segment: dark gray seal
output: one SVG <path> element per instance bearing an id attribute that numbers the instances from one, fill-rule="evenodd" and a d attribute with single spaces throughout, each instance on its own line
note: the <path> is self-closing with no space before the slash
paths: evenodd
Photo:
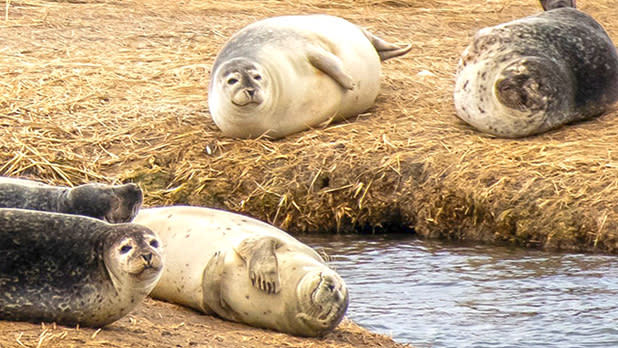
<path id="1" fill-rule="evenodd" d="M 0 209 L 0 319 L 6 320 L 39 322 L 43 321 L 71 325 L 98 327 L 104 326 L 126 315 L 147 296 L 161 275 L 162 261 L 159 251 L 159 242 L 155 234 L 146 227 L 130 223 L 114 224 L 83 216 L 18 209 Z"/>
<path id="2" fill-rule="evenodd" d="M 81 215 L 97 218 L 111 223 L 130 222 L 136 215 L 143 201 L 143 194 L 138 185 L 132 183 L 121 185 L 111 185 L 92 183 L 81 185 L 73 188 L 48 185 L 30 180 L 4 177 L 0 177 L 0 208 L 16 208 Z"/>
<path id="3" fill-rule="evenodd" d="M 454 99 L 455 107 L 458 117 L 482 131 L 503 137 L 521 137 L 540 133 L 568 123 L 597 116 L 608 110 L 618 99 L 618 56 L 615 46 L 601 25 L 588 15 L 573 8 L 560 8 L 565 6 L 574 5 L 574 1 L 542 1 L 547 11 L 493 27 L 480 30 L 463 53 L 457 71 Z"/>
<path id="4" fill-rule="evenodd" d="M 569 7 L 574 8 L 576 7 L 576 0 L 540 0 L 541 4 L 544 10 L 549 10 L 559 8 Z"/>

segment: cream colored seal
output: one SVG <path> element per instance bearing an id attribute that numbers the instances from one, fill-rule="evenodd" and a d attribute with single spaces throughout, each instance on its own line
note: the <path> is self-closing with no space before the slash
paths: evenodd
<path id="1" fill-rule="evenodd" d="M 151 294 L 152 297 L 191 307 L 208 314 L 215 314 L 226 319 L 254 326 L 302 336 L 319 336 L 331 331 L 342 320 L 348 305 L 348 291 L 342 278 L 325 264 L 323 259 L 311 248 L 282 231 L 261 221 L 241 215 L 216 209 L 182 206 L 141 209 L 134 222 L 149 227 L 158 234 L 166 251 L 166 267 L 159 282 Z"/>
<path id="2" fill-rule="evenodd" d="M 338 120 L 357 115 L 373 105 L 379 90 L 380 82 L 380 61 L 403 55 L 411 49 L 410 45 L 402 47 L 386 42 L 363 29 L 341 18 L 325 15 L 306 15 L 274 17 L 259 21 L 244 28 L 230 38 L 218 54 L 212 69 L 208 98 L 210 112 L 214 121 L 224 134 L 231 137 L 254 138 L 263 135 L 278 138 L 316 126 L 326 121 Z"/>
<path id="3" fill-rule="evenodd" d="M 83 216 L 3 207 L 0 211 L 0 319 L 5 320 L 40 322 L 56 322 L 60 324 L 99 327 L 107 325 L 126 315 L 146 297 L 155 285 L 160 276 L 163 263 L 158 239 L 154 233 L 143 226 L 127 223 L 110 224 L 96 219 Z"/>
<path id="4" fill-rule="evenodd" d="M 496 26 L 482 29 L 474 37 L 473 41 L 463 52 L 457 71 L 454 95 L 454 102 L 457 116 L 479 130 L 503 137 L 520 137 L 541 133 L 568 123 L 593 117 L 608 111 L 618 99 L 618 56 L 615 46 L 600 24 L 586 14 L 571 7 L 576 2 L 566 0 L 541 1 L 545 12 Z"/>

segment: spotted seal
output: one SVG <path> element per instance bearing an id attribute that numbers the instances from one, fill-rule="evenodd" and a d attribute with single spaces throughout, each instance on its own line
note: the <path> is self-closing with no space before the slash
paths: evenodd
<path id="1" fill-rule="evenodd" d="M 574 8 L 575 1 L 550 0 L 541 2 L 547 11 L 493 27 L 482 29 L 475 35 L 472 42 L 464 51 L 458 65 L 454 95 L 454 102 L 457 116 L 479 130 L 499 136 L 516 138 L 541 133 L 568 123 L 593 117 L 607 111 L 618 99 L 618 57 L 615 46 L 600 24 L 588 15 Z"/>
<path id="2" fill-rule="evenodd" d="M 49 185 L 30 180 L 7 177 L 0 177 L 0 208 L 17 208 L 82 215 L 104 220 L 111 223 L 128 222 L 132 220 L 142 203 L 143 199 L 142 191 L 138 185 L 132 183 L 121 185 L 109 185 L 94 183 L 84 184 L 73 188 Z"/>
<path id="3" fill-rule="evenodd" d="M 279 229 L 255 219 L 225 211 L 207 208 L 182 206 L 141 209 L 133 222 L 149 227 L 158 234 L 167 253 L 166 266 L 161 279 L 150 296 L 194 308 L 208 314 L 215 314 L 229 320 L 300 336 L 319 336 L 331 331 L 342 320 L 348 305 L 349 297 L 344 281 L 336 272 L 329 268 L 321 257 L 311 248 Z"/>
<path id="4" fill-rule="evenodd" d="M 19 209 L 1 208 L 0 213 L 0 319 L 19 321 L 53 321 L 61 324 L 100 327 L 111 323 L 127 314 L 147 296 L 161 275 L 162 259 L 159 249 L 159 240 L 153 232 L 143 226 L 129 223 L 111 224 L 95 219 L 83 216 Z"/>
<path id="5" fill-rule="evenodd" d="M 302 15 L 274 17 L 256 22 L 244 28 L 231 37 L 218 54 L 213 65 L 208 95 L 209 110 L 215 123 L 227 137 L 253 138 L 263 135 L 278 138 L 310 128 L 329 120 L 339 120 L 357 115 L 373 105 L 379 90 L 380 80 L 380 61 L 406 54 L 411 49 L 410 45 L 402 47 L 387 42 L 365 30 L 341 18 L 327 15 Z"/>

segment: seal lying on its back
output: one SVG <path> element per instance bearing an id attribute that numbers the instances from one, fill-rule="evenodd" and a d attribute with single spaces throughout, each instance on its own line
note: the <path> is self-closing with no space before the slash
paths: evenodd
<path id="1" fill-rule="evenodd" d="M 458 67 L 454 97 L 455 108 L 459 117 L 479 130 L 503 137 L 521 137 L 543 132 L 571 122 L 596 116 L 608 110 L 618 99 L 618 55 L 613 43 L 604 30 L 594 19 L 574 8 L 558 8 L 573 5 L 574 1 L 548 0 L 541 3 L 548 11 L 500 25 L 480 30 L 463 53 Z"/>
<path id="2" fill-rule="evenodd" d="M 344 282 L 337 273 L 330 269 L 315 251 L 279 229 L 255 219 L 221 210 L 195 207 L 176 206 L 140 210 L 134 222 L 152 228 L 160 237 L 167 253 L 166 266 L 161 279 L 151 294 L 153 297 L 188 306 L 209 314 L 215 313 L 225 319 L 300 336 L 318 336 L 331 331 L 342 320 L 348 305 L 348 293 Z"/>
<path id="3" fill-rule="evenodd" d="M 263 135 L 278 138 L 315 126 L 325 121 L 342 119 L 359 114 L 373 105 L 379 90 L 380 78 L 380 61 L 403 55 L 410 50 L 411 46 L 402 47 L 386 42 L 363 29 L 341 18 L 325 15 L 274 17 L 256 22 L 239 31 L 227 42 L 218 55 L 213 66 L 208 99 L 210 112 L 215 123 L 225 135 L 234 137 L 253 138 Z"/>
<path id="4" fill-rule="evenodd" d="M 48 185 L 34 181 L 23 179 L 0 177 L 0 208 L 16 208 L 81 215 L 101 219 L 111 223 L 127 222 L 131 221 L 138 211 L 143 199 L 143 194 L 138 185 L 131 183 L 117 186 L 91 183 L 78 186 L 73 188 Z"/>
<path id="5" fill-rule="evenodd" d="M 74 215 L 17 209 L 0 209 L 0 319 L 22 321 L 52 321 L 67 325 L 104 326 L 124 316 L 143 300 L 155 285 L 161 274 L 162 262 L 159 252 L 159 241 L 153 232 L 143 226 L 132 224 L 110 224 L 92 218 Z"/>

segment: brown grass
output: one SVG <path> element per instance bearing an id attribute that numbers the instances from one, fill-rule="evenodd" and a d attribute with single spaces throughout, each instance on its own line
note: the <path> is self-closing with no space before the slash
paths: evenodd
<path id="1" fill-rule="evenodd" d="M 224 1 L 55 1 L 13 0 L 0 18 L 0 174 L 35 178 L 52 183 L 73 185 L 89 181 L 115 182 L 134 181 L 143 185 L 148 205 L 184 203 L 217 207 L 244 212 L 295 233 L 413 231 L 424 237 L 512 243 L 523 246 L 610 252 L 617 251 L 618 205 L 618 164 L 615 146 L 618 127 L 616 112 L 542 135 L 520 140 L 495 139 L 475 131 L 456 119 L 451 99 L 457 58 L 477 29 L 541 11 L 533 0 L 456 2 L 451 0 L 413 1 L 394 0 Z M 338 15 L 364 26 L 392 42 L 411 42 L 415 48 L 406 56 L 383 64 L 383 88 L 375 106 L 354 120 L 304 132 L 281 140 L 238 140 L 222 137 L 209 116 L 206 97 L 210 66 L 225 40 L 241 27 L 267 16 L 300 13 L 325 13 Z M 614 39 L 618 38 L 618 8 L 609 0 L 580 3 L 582 9 L 596 17 Z"/>

